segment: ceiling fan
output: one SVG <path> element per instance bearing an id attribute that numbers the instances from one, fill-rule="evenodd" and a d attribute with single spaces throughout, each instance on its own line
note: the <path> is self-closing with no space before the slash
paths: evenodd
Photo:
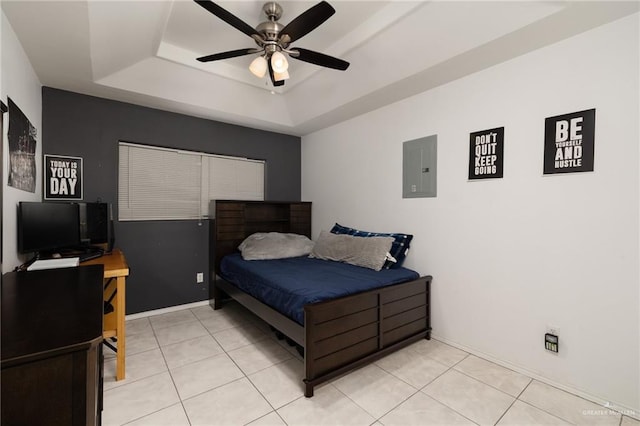
<path id="1" fill-rule="evenodd" d="M 289 77 L 287 60 L 283 52 L 298 60 L 329 68 L 345 71 L 350 64 L 343 60 L 317 52 L 297 47 L 290 47 L 290 44 L 298 40 L 319 26 L 335 13 L 335 9 L 326 1 L 322 1 L 301 14 L 285 26 L 278 22 L 282 14 L 282 7 L 275 1 L 264 3 L 263 10 L 269 20 L 259 24 L 255 29 L 220 6 L 210 0 L 194 0 L 199 5 L 230 25 L 254 39 L 259 47 L 233 50 L 205 56 L 196 59 L 201 62 L 208 62 L 252 54 L 260 54 L 250 65 L 251 72 L 258 77 L 262 78 L 268 70 L 273 86 L 282 86 Z"/>

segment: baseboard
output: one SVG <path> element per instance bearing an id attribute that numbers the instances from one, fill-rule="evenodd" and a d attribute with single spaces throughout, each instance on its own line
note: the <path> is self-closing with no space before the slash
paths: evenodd
<path id="1" fill-rule="evenodd" d="M 154 310 L 146 311 L 134 314 L 126 315 L 124 320 L 131 320 L 143 318 L 151 316 L 173 312 L 196 307 L 209 305 L 209 299 L 201 301 L 186 304 L 178 305 Z"/>
<path id="2" fill-rule="evenodd" d="M 442 342 L 489 361 L 532 378 L 538 381 L 565 391 L 583 398 L 603 407 L 603 410 L 611 410 L 634 419 L 640 420 L 640 408 L 634 409 L 611 402 L 578 389 L 556 382 L 524 368 L 496 358 L 490 355 L 450 340 L 441 337 L 432 333 L 433 338 Z"/>

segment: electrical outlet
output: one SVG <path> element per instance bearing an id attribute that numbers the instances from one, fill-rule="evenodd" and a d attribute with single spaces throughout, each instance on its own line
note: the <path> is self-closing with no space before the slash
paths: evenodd
<path id="1" fill-rule="evenodd" d="M 204 280 L 204 274 L 202 272 L 198 272 L 196 276 L 196 279 L 197 283 L 202 283 Z"/>
<path id="2" fill-rule="evenodd" d="M 552 325 L 547 325 L 547 330 L 545 336 L 545 349 L 553 353 L 557 354 L 559 349 L 559 331 L 560 331 L 559 327 Z"/>
<path id="3" fill-rule="evenodd" d="M 559 338 L 556 336 L 548 333 L 546 334 L 545 335 L 545 349 L 549 351 L 554 353 L 558 353 L 559 345 Z"/>

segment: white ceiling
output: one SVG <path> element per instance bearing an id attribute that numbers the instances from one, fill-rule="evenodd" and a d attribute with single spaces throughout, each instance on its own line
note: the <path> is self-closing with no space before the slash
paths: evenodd
<path id="1" fill-rule="evenodd" d="M 255 46 L 253 40 L 208 12 L 191 0 L 159 1 L 56 1 L 2 0 L 2 7 L 43 85 L 236 124 L 295 135 L 303 135 L 424 91 L 638 11 L 640 2 L 586 1 L 356 1 L 328 0 L 337 11 L 327 22 L 291 45 L 318 51 L 349 61 L 352 66 L 345 72 L 327 69 L 292 59 L 289 70 L 291 77 L 282 88 L 273 89 L 268 78 L 258 79 L 248 71 L 253 55 L 202 64 L 194 59 L 199 56 Z M 253 27 L 266 19 L 261 12 L 263 1 L 245 0 L 216 2 Z M 284 12 L 280 22 L 285 24 L 318 2 L 298 1 L 281 1 Z"/>

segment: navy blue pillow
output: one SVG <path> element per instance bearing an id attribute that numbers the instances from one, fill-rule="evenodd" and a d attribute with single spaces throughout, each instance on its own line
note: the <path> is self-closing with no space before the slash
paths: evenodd
<path id="1" fill-rule="evenodd" d="M 395 263 L 389 260 L 385 262 L 383 269 L 397 268 L 400 267 L 404 260 L 408 251 L 413 235 L 409 234 L 391 233 L 379 233 L 363 231 L 352 228 L 346 227 L 336 223 L 333 227 L 330 232 L 334 234 L 343 234 L 361 237 L 390 237 L 395 238 L 389 253 L 396 259 Z"/>

